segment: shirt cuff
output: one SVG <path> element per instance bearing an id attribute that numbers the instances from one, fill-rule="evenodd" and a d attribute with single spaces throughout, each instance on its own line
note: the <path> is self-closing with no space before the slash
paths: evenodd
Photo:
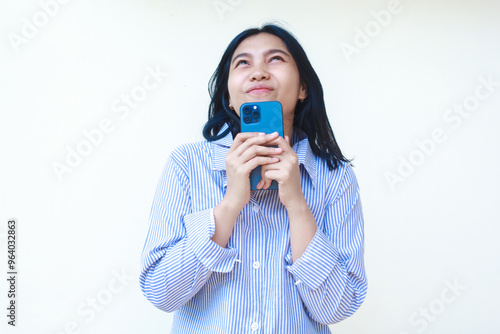
<path id="1" fill-rule="evenodd" d="M 291 264 L 286 266 L 287 270 L 293 275 L 296 281 L 296 284 L 303 283 L 311 290 L 315 290 L 321 286 L 325 281 L 338 263 L 339 259 L 339 254 L 331 242 L 322 231 L 318 229 L 314 237 L 300 258 L 292 264 L 291 257 L 291 250 L 287 255 L 285 260 Z"/>
<path id="2" fill-rule="evenodd" d="M 215 220 L 212 208 L 194 213 L 185 215 L 184 219 L 187 235 L 188 243 L 198 259 L 207 269 L 217 272 L 228 272 L 232 270 L 238 254 L 236 249 L 232 248 L 224 248 L 211 240 L 211 239 L 215 232 Z"/>

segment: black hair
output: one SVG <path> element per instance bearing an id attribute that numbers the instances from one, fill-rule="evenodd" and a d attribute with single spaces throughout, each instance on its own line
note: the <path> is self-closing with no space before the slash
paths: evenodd
<path id="1" fill-rule="evenodd" d="M 221 138 L 231 132 L 234 138 L 241 130 L 239 117 L 234 110 L 229 109 L 229 102 L 228 81 L 231 59 L 236 49 L 243 40 L 260 33 L 268 33 L 279 37 L 283 42 L 295 61 L 299 72 L 300 80 L 304 83 L 307 90 L 307 96 L 303 102 L 298 102 L 294 112 L 293 128 L 301 130 L 308 138 L 309 144 L 314 154 L 324 159 L 331 170 L 337 168 L 340 161 L 349 162 L 343 155 L 336 141 L 327 116 L 322 86 L 320 81 L 309 60 L 304 50 L 295 37 L 288 31 L 274 24 L 267 24 L 260 28 L 253 28 L 243 31 L 230 42 L 209 82 L 209 92 L 211 99 L 208 116 L 208 120 L 203 129 L 203 135 L 206 140 L 213 141 Z M 226 122 L 230 127 L 220 135 L 219 132 Z"/>

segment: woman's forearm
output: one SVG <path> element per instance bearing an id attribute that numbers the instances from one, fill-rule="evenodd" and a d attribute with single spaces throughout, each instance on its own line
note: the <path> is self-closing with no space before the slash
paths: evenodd
<path id="1" fill-rule="evenodd" d="M 289 218 L 290 240 L 292 256 L 292 261 L 294 262 L 300 258 L 316 234 L 317 224 L 315 219 L 307 203 L 305 200 L 299 204 L 287 209 Z"/>
<path id="2" fill-rule="evenodd" d="M 237 217 L 242 209 L 235 206 L 225 198 L 214 208 L 215 232 L 211 239 L 220 246 L 225 248 L 226 247 L 233 230 Z"/>

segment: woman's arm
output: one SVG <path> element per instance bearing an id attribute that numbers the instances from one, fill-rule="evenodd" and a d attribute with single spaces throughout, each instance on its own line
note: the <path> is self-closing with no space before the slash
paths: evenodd
<path id="1" fill-rule="evenodd" d="M 258 165 L 263 165 L 277 161 L 271 156 L 280 152 L 262 145 L 275 138 L 278 135 L 259 135 L 255 133 L 240 133 L 236 137 L 226 157 L 227 189 L 223 200 L 213 208 L 192 213 L 190 187 L 196 188 L 190 180 L 185 149 L 179 148 L 172 153 L 157 188 L 150 216 L 150 226 L 142 257 L 142 268 L 140 282 L 143 293 L 155 306 L 169 312 L 181 307 L 199 291 L 209 278 L 212 272 L 228 272 L 232 270 L 237 257 L 237 249 L 226 248 L 238 215 L 250 198 L 250 186 L 249 177 L 250 171 Z"/>
<path id="2" fill-rule="evenodd" d="M 258 166 L 271 164 L 280 160 L 274 156 L 281 153 L 281 149 L 277 149 L 264 146 L 267 142 L 278 137 L 278 133 L 268 134 L 260 133 L 239 133 L 235 138 L 231 146 L 226 155 L 226 160 L 227 189 L 222 201 L 214 208 L 215 224 L 215 233 L 211 239 L 222 247 L 226 247 L 233 230 L 236 219 L 243 208 L 250 200 L 250 181 L 249 176 L 252 170 Z"/>
<path id="3" fill-rule="evenodd" d="M 318 229 L 310 243 L 298 259 L 292 253 L 294 260 L 287 267 L 295 279 L 297 288 L 310 316 L 321 323 L 329 324 L 341 321 L 354 313 L 359 307 L 365 298 L 367 287 L 363 256 L 364 252 L 364 225 L 358 187 L 354 174 L 349 166 L 345 166 L 342 181 L 326 209 L 322 229 Z M 290 229 L 294 228 L 291 223 L 301 224 L 300 216 L 290 217 Z M 311 224 L 308 220 L 303 224 Z"/>
<path id="4" fill-rule="evenodd" d="M 314 217 L 311 212 L 304 197 L 301 187 L 300 172 L 297 155 L 291 147 L 289 137 L 285 135 L 285 138 L 278 137 L 271 143 L 280 147 L 283 152 L 277 157 L 281 158 L 279 162 L 261 167 L 262 179 L 257 186 L 257 188 L 268 188 L 272 180 L 276 180 L 279 184 L 279 194 L 280 200 L 287 210 L 289 219 L 290 237 L 292 256 L 294 262 L 301 257 L 315 235 L 317 228 L 317 224 Z"/>
<path id="5" fill-rule="evenodd" d="M 351 167 L 347 165 L 340 165 L 341 181 L 338 186 L 331 186 L 327 191 L 325 214 L 321 231 L 306 202 L 300 183 L 300 172 L 297 155 L 289 145 L 289 138 L 276 138 L 272 144 L 278 145 L 284 152 L 278 156 L 281 160 L 277 163 L 262 167 L 263 178 L 258 187 L 268 187 L 272 179 L 278 181 L 280 200 L 287 210 L 289 221 L 291 254 L 287 268 L 295 278 L 297 288 L 310 316 L 317 321 L 327 324 L 337 322 L 353 314 L 363 302 L 366 292 L 366 281 L 363 258 L 363 220 L 357 182 Z"/>
<path id="6" fill-rule="evenodd" d="M 183 150 L 176 150 L 172 154 L 159 181 L 150 213 L 150 225 L 142 256 L 142 269 L 140 277 L 140 284 L 144 295 L 157 307 L 170 313 L 183 305 L 195 295 L 204 285 L 213 271 L 228 272 L 232 269 L 237 256 L 236 250 L 223 248 L 210 240 L 215 231 L 215 223 L 212 208 L 197 212 L 192 212 L 190 197 L 190 181 L 183 165 Z"/>
<path id="7" fill-rule="evenodd" d="M 293 207 L 287 208 L 288 215 L 289 219 L 290 241 L 292 257 L 293 262 L 296 262 L 302 255 L 316 234 L 317 228 L 317 223 L 304 197 L 304 202 Z"/>

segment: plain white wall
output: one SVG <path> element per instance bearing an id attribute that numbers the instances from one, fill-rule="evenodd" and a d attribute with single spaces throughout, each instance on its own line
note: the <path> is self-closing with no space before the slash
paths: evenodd
<path id="1" fill-rule="evenodd" d="M 174 2 L 166 0 L 76 1 L 1 1 L 0 18 L 1 89 L 0 100 L 0 254 L 2 273 L 6 273 L 6 243 L 7 219 L 14 216 L 19 222 L 18 328 L 7 327 L 4 306 L 1 326 L 9 333 L 168 333 L 173 315 L 155 309 L 142 295 L 138 283 L 140 256 L 148 226 L 148 216 L 156 184 L 169 152 L 180 143 L 200 140 L 208 106 L 207 83 L 229 41 L 243 29 L 275 20 L 295 34 L 304 47 L 323 83 L 329 117 L 344 154 L 353 159 L 360 186 L 365 218 L 366 247 L 365 258 L 370 287 L 365 302 L 354 316 L 331 327 L 334 333 L 492 333 L 499 329 L 500 293 L 498 289 L 499 215 L 495 208 L 499 197 L 500 55 L 500 1 L 401 0 L 397 1 L 265 1 L 235 0 Z M 64 164 L 71 149 L 88 153 L 57 178 L 53 163 Z M 87 147 L 85 133 L 99 128 L 108 132 Z M 7 281 L 0 280 L 0 305 L 6 305 Z M 149 91 L 142 86 L 151 71 L 157 71 L 158 82 L 148 81 Z M 120 101 L 124 95 L 136 95 L 133 109 Z"/>

